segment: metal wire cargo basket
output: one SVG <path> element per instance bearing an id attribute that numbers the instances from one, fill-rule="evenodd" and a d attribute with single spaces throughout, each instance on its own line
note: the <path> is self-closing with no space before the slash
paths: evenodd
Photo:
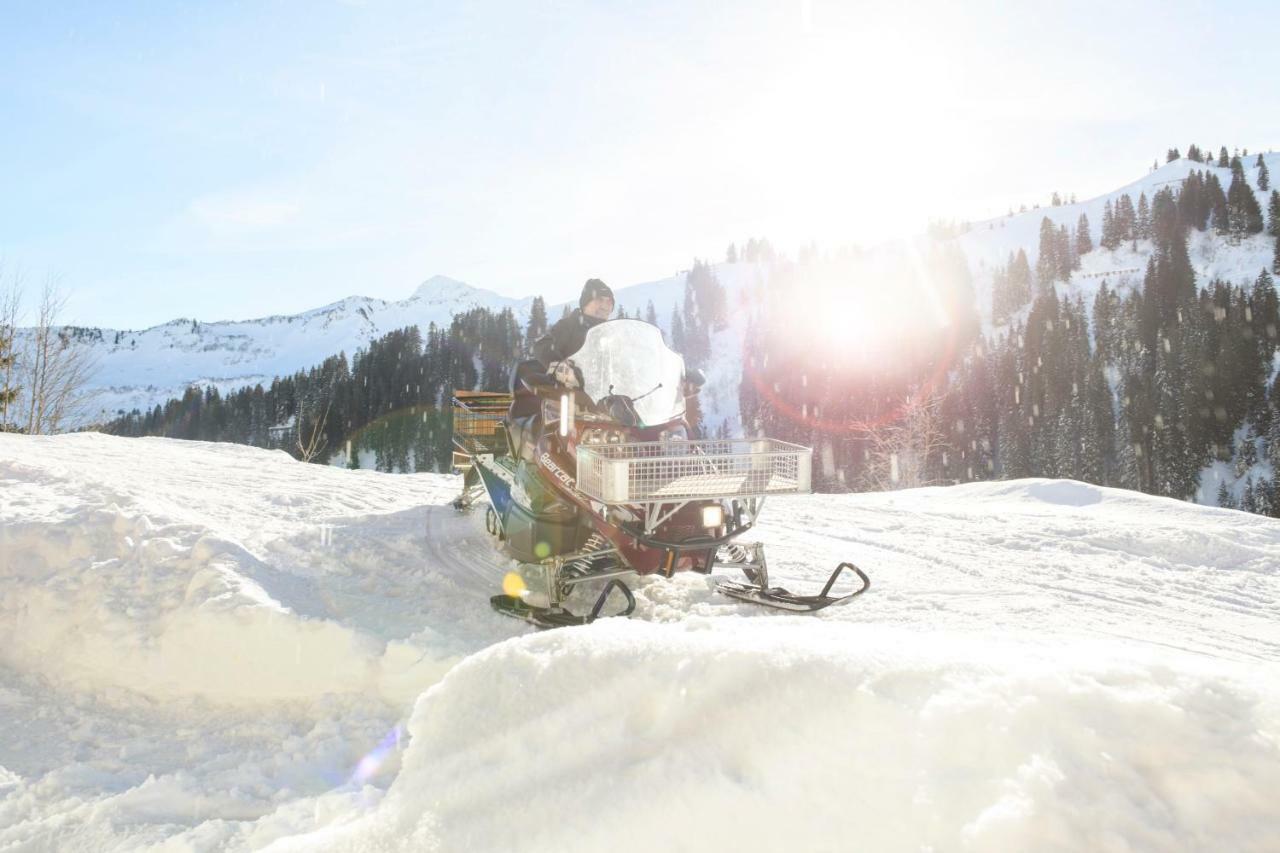
<path id="1" fill-rule="evenodd" d="M 651 442 L 623 444 L 579 445 L 577 449 L 578 489 L 587 495 L 606 504 L 617 504 L 809 493 L 811 484 L 811 449 L 769 438 Z"/>
<path id="2" fill-rule="evenodd" d="M 505 436 L 501 428 L 501 424 L 507 413 L 512 401 L 512 395 L 504 393 L 469 391 L 456 391 L 452 399 L 453 441 L 455 452 L 471 456 L 482 453 L 502 453 L 505 448 Z"/>

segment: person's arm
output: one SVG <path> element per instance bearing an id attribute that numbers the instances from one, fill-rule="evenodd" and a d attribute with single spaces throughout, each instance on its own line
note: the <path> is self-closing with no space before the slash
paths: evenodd
<path id="1" fill-rule="evenodd" d="M 535 342 L 532 348 L 533 357 L 546 369 L 554 362 L 560 360 L 560 356 L 556 342 L 553 328 Z"/>

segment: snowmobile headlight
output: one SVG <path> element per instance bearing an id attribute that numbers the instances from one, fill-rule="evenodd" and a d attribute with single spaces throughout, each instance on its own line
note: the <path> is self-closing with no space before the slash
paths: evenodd
<path id="1" fill-rule="evenodd" d="M 724 511 L 720 504 L 703 507 L 701 512 L 702 516 L 702 525 L 707 528 L 717 528 L 723 525 L 724 521 Z"/>
<path id="2" fill-rule="evenodd" d="M 569 394 L 563 394 L 560 399 L 560 407 L 559 434 L 563 437 L 567 437 L 573 428 L 574 400 Z"/>

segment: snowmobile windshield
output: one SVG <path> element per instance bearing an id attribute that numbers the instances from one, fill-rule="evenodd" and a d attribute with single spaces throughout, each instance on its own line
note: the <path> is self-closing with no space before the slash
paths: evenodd
<path id="1" fill-rule="evenodd" d="M 644 426 L 656 426 L 683 417 L 685 410 L 683 390 L 684 363 L 682 357 L 667 347 L 658 327 L 639 320 L 613 320 L 596 325 L 587 332 L 583 346 L 570 357 L 583 374 L 583 391 L 597 404 L 610 394 L 630 397 Z"/>

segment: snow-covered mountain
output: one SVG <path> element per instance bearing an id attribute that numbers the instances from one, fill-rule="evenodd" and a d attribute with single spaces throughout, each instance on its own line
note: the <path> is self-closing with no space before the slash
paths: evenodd
<path id="1" fill-rule="evenodd" d="M 436 276 L 422 283 L 408 299 L 395 301 L 356 296 L 294 315 L 280 315 L 248 320 L 207 322 L 187 317 L 142 330 L 86 329 L 80 339 L 93 351 L 92 405 L 77 421 L 81 423 L 99 422 L 136 408 L 143 411 L 183 394 L 188 386 L 213 386 L 224 392 L 257 383 L 269 384 L 273 378 L 311 367 L 342 351 L 349 356 L 368 342 L 395 329 L 415 324 L 424 330 L 432 323 L 446 327 L 454 316 L 477 307 L 498 311 L 509 307 L 524 324 L 534 297 L 510 298 L 443 276 Z M 617 289 L 619 305 L 633 315 L 653 302 L 665 327 L 673 309 L 683 301 L 685 272 L 668 278 Z M 762 273 L 754 264 L 736 264 L 721 273 L 730 290 L 755 279 Z M 556 320 L 565 304 L 549 305 L 548 316 Z"/>
<path id="2" fill-rule="evenodd" d="M 1143 192 L 1150 203 L 1155 193 L 1169 186 L 1176 190 L 1192 171 L 1216 174 L 1224 189 L 1231 185 L 1231 169 L 1182 158 L 1162 165 L 1136 181 L 1098 197 L 1071 204 L 1045 207 L 971 224 L 970 230 L 954 239 L 967 258 L 974 280 L 979 310 L 989 328 L 992 304 L 992 277 L 995 269 L 1007 264 L 1010 254 L 1024 249 L 1033 268 L 1038 254 L 1041 223 L 1046 216 L 1056 226 L 1075 227 L 1082 213 L 1088 217 L 1095 249 L 1081 257 L 1081 266 L 1065 285 L 1059 285 L 1060 292 L 1084 295 L 1087 305 L 1104 280 L 1113 288 L 1140 285 L 1153 247 L 1150 239 L 1124 244 L 1112 251 L 1099 246 L 1105 206 L 1129 194 L 1135 206 Z M 1200 287 L 1217 278 L 1235 284 L 1250 283 L 1272 263 L 1275 239 L 1263 233 L 1234 243 L 1211 232 L 1191 231 L 1188 248 Z M 1257 189 L 1256 153 L 1244 159 L 1244 173 L 1265 216 L 1270 192 Z M 1268 152 L 1262 155 L 1269 174 L 1276 175 L 1280 169 L 1280 153 Z"/>
<path id="3" fill-rule="evenodd" d="M 113 417 L 118 411 L 144 410 L 174 397 L 180 397 L 189 385 L 213 385 L 224 391 L 262 382 L 319 364 L 328 357 L 344 351 L 349 355 L 372 339 L 407 325 L 447 325 L 454 315 L 478 306 L 498 310 L 508 307 L 525 317 L 532 299 L 512 299 L 438 275 L 422 283 L 410 297 L 397 302 L 358 296 L 293 315 L 241 321 L 202 322 L 194 319 L 179 319 L 141 331 L 95 329 L 87 340 L 94 351 L 93 407 L 83 420 L 93 421 Z"/>
<path id="4" fill-rule="evenodd" d="M 516 300 L 439 275 L 424 282 L 409 298 L 397 302 L 357 296 L 295 315 L 240 321 L 204 322 L 185 318 L 140 331 L 92 330 L 88 339 L 96 354 L 93 407 L 80 422 L 96 422 L 136 408 L 143 410 L 182 394 L 189 385 L 214 385 L 223 392 L 311 367 L 340 351 L 351 354 L 372 339 L 406 325 L 448 324 L 454 315 L 474 307 L 511 308 L 523 324 L 534 295 Z M 993 272 L 1021 247 L 1035 265 L 1042 218 L 1074 228 L 1081 213 L 1088 215 L 1095 245 L 1099 242 L 1105 204 L 1127 194 L 1136 202 L 1141 192 L 1152 198 L 1160 188 L 1179 184 L 1193 169 L 1216 172 L 1225 187 L 1230 184 L 1230 170 L 1181 158 L 1155 169 L 1137 181 L 1097 198 L 978 222 L 953 241 L 964 253 L 973 277 L 978 309 L 988 330 L 991 325 L 991 295 Z M 729 296 L 731 330 L 717 337 L 705 399 L 712 422 L 738 423 L 737 393 L 748 290 L 768 283 L 771 269 L 763 263 L 717 263 L 714 268 Z M 1189 249 L 1201 285 L 1217 277 L 1239 284 L 1252 281 L 1271 262 L 1274 240 L 1264 233 L 1235 244 L 1212 233 L 1192 232 Z M 1098 247 L 1082 257 L 1082 266 L 1059 290 L 1089 299 L 1105 279 L 1115 288 L 1139 284 L 1152 248 L 1148 240 L 1110 250 Z M 683 305 L 686 271 L 663 279 L 626 286 L 613 281 L 620 306 L 633 315 L 654 304 L 661 326 L 668 327 L 672 310 Z M 848 288 L 881 286 L 885 264 L 912 264 L 912 252 L 929 248 L 922 237 L 907 251 L 899 244 L 874 248 L 860 255 L 865 265 L 848 267 Z M 1270 172 L 1280 178 L 1280 153 L 1264 154 Z M 1250 154 L 1244 169 L 1255 191 L 1258 171 Z M 565 304 L 548 306 L 549 319 L 556 320 Z M 1257 190 L 1259 205 L 1266 211 L 1269 194 Z"/>
<path id="5" fill-rule="evenodd" d="M 772 499 L 754 536 L 766 543 L 775 580 L 796 590 L 817 587 L 837 560 L 854 560 L 873 577 L 868 594 L 812 617 L 769 613 L 712 593 L 710 578 L 691 574 L 636 583 L 637 616 L 541 634 L 488 608 L 505 568 L 484 531 L 483 512 L 459 515 L 447 505 L 461 481 L 445 474 L 393 475 L 326 468 L 248 446 L 87 435 L 0 436 L 0 846 L 12 850 L 1059 850 L 1273 850 L 1280 813 L 1280 521 L 1068 481 L 1024 480 L 907 491 Z"/>

